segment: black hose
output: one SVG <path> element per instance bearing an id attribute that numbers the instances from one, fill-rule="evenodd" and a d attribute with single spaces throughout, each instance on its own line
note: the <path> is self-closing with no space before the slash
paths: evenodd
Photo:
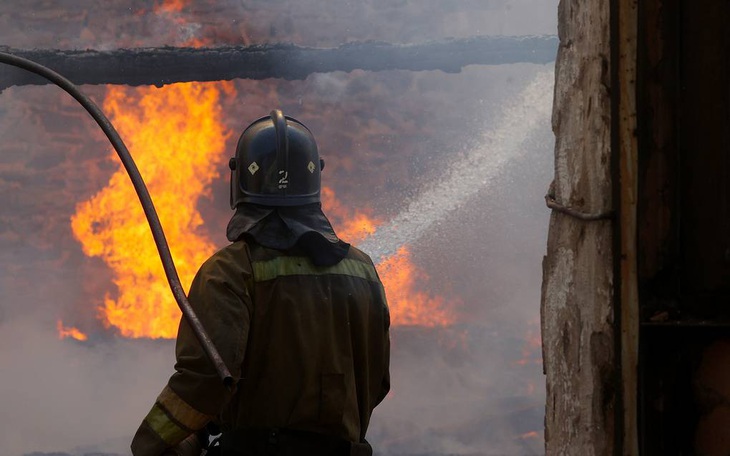
<path id="1" fill-rule="evenodd" d="M 67 92 L 83 106 L 98 124 L 112 144 L 127 172 L 138 196 L 150 227 L 169 285 L 176 301 L 182 312 L 225 385 L 231 388 L 233 379 L 227 367 L 188 301 L 179 278 L 160 222 L 147 188 L 131 155 L 116 130 L 108 119 L 93 101 L 81 92 L 72 82 L 50 69 L 30 60 L 7 53 L 0 52 L 0 62 L 27 70 L 46 78 Z"/>

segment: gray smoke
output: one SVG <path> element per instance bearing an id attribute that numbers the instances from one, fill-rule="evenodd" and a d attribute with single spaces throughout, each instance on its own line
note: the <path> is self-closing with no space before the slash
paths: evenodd
<path id="1" fill-rule="evenodd" d="M 472 197 L 491 184 L 510 162 L 519 160 L 529 152 L 529 145 L 524 143 L 542 126 L 548 121 L 552 105 L 553 71 L 545 70 L 537 73 L 533 80 L 515 97 L 511 99 L 499 111 L 499 118 L 496 125 L 488 129 L 463 156 L 445 158 L 434 164 L 436 168 L 443 170 L 443 178 L 425 188 L 408 204 L 406 209 L 384 225 L 379 227 L 376 232 L 358 246 L 370 254 L 376 264 L 397 252 L 400 247 L 420 238 L 431 228 L 453 213 L 469 203 Z"/>
<path id="2" fill-rule="evenodd" d="M 237 81 L 238 96 L 225 106 L 232 131 L 279 104 L 294 117 L 318 119 L 308 125 L 317 131 L 328 161 L 327 172 L 339 177 L 337 193 L 345 205 L 370 200 L 388 222 L 360 247 L 381 259 L 405 243 L 412 247 L 413 261 L 430 275 L 420 288 L 458 301 L 459 323 L 447 328 L 394 327 L 393 331 L 393 391 L 374 414 L 368 436 L 379 455 L 541 455 L 544 394 L 538 347 L 528 345 L 525 338 L 539 336 L 540 261 L 544 251 L 548 214 L 542 199 L 551 175 L 553 145 L 549 119 L 553 77 L 548 65 L 509 65 L 501 67 L 466 67 L 460 74 L 394 72 L 314 75 L 304 81 Z M 0 455 L 127 455 L 131 437 L 173 369 L 173 340 L 126 340 L 99 326 L 94 312 L 110 286 L 109 273 L 99 260 L 84 258 L 67 225 L 76 202 L 83 201 L 104 185 L 115 164 L 106 158 L 107 142 L 75 103 L 59 96 L 54 87 L 10 88 L 0 94 L 0 252 Z M 370 0 L 324 3 L 320 0 L 193 2 L 181 11 L 152 15 L 153 1 L 134 2 L 111 0 L 100 7 L 90 0 L 57 3 L 31 0 L 0 3 L 0 42 L 15 48 L 97 48 L 178 45 L 191 38 L 209 38 L 213 43 L 240 44 L 283 41 L 305 46 L 333 47 L 348 41 L 380 40 L 395 43 L 414 43 L 465 36 L 555 34 L 557 0 Z M 204 215 L 208 230 L 223 241 L 228 186 L 224 176 L 212 191 L 214 200 Z M 92 321 L 89 342 L 57 339 L 57 318 L 79 314 Z M 344 133 L 361 128 L 369 131 L 352 144 Z M 423 140 L 422 125 L 434 130 L 434 136 L 408 149 L 407 145 Z M 98 103 L 103 99 L 103 87 L 86 87 Z M 384 174 L 412 180 L 406 183 L 376 178 Z M 370 169 L 358 168 L 362 156 Z M 411 162 L 396 159 L 410 152 Z"/>
<path id="3" fill-rule="evenodd" d="M 434 185 L 416 191 L 413 199 L 368 242 L 388 247 L 374 254 L 383 256 L 404 242 L 412 243 L 418 263 L 427 267 L 437 293 L 446 288 L 437 282 L 448 279 L 464 302 L 470 319 L 453 327 L 438 329 L 397 327 L 393 329 L 393 392 L 376 411 L 368 436 L 382 455 L 444 454 L 540 454 L 541 440 L 527 433 L 541 432 L 542 412 L 541 374 L 533 353 L 528 365 L 514 364 L 523 357 L 526 330 L 536 317 L 539 298 L 539 260 L 543 247 L 547 213 L 539 197 L 547 184 L 550 152 L 549 106 L 552 72 L 542 66 L 523 69 L 527 74 L 521 88 L 492 108 L 494 121 L 485 124 L 473 140 L 440 157 L 450 164 L 432 171 Z M 8 456 L 61 451 L 74 456 L 96 453 L 127 455 L 130 437 L 170 374 L 173 358 L 173 341 L 127 340 L 100 334 L 87 343 L 56 339 L 56 302 L 74 301 L 84 294 L 68 291 L 67 283 L 84 279 L 79 271 L 51 268 L 2 277 L 4 319 L 0 320 L 0 363 L 3 368 L 0 396 L 6 406 L 0 408 L 0 450 Z M 30 260 L 31 248 L 3 259 L 21 264 Z M 54 259 L 36 258 L 35 265 Z M 401 234 L 393 221 L 400 221 Z"/>

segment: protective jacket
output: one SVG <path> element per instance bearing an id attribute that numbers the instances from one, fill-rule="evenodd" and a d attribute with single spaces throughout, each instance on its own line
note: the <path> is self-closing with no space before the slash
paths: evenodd
<path id="1" fill-rule="evenodd" d="M 343 259 L 331 266 L 318 266 L 297 246 L 285 251 L 265 247 L 245 236 L 212 256 L 200 269 L 191 286 L 189 300 L 237 383 L 233 392 L 225 388 L 185 319 L 181 321 L 177 340 L 175 372 L 140 426 L 131 445 L 134 456 L 157 456 L 212 421 L 218 424 L 224 433 L 237 430 L 283 429 L 312 432 L 354 442 L 364 441 L 372 410 L 389 392 L 389 312 L 382 284 L 370 258 L 354 247 L 350 247 Z"/>

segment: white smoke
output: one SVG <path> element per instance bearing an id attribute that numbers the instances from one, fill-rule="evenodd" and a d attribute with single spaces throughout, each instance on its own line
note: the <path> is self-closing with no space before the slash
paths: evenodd
<path id="1" fill-rule="evenodd" d="M 16 456 L 33 452 L 53 452 L 64 451 L 73 454 L 84 454 L 92 450 L 109 454 L 128 454 L 129 441 L 136 425 L 129 417 L 144 417 L 170 372 L 170 361 L 174 356 L 172 341 L 140 341 L 120 340 L 77 343 L 72 340 L 57 340 L 54 323 L 36 315 L 31 318 L 22 318 L 0 326 L 0 364 L 2 368 L 0 394 L 3 403 L 0 409 L 0 448 L 4 456 Z M 86 450 L 77 447 L 81 442 L 86 446 Z"/>
<path id="2" fill-rule="evenodd" d="M 398 215 L 360 247 L 381 259 L 405 243 L 417 241 L 423 249 L 435 237 L 443 250 L 459 251 L 461 258 L 445 263 L 438 250 L 429 257 L 426 267 L 460 272 L 459 292 L 485 295 L 463 297 L 472 306 L 471 325 L 442 330 L 395 328 L 393 332 L 393 392 L 375 412 L 369 433 L 378 454 L 403 455 L 540 454 L 540 440 L 520 439 L 514 432 L 541 431 L 540 367 L 517 368 L 511 363 L 519 356 L 525 337 L 519 324 L 537 316 L 539 301 L 539 263 L 543 250 L 547 211 L 534 210 L 522 218 L 514 212 L 492 214 L 489 228 L 480 226 L 485 217 L 475 213 L 493 208 L 479 197 L 502 199 L 506 193 L 525 194 L 524 179 L 513 182 L 504 179 L 533 154 L 551 154 L 550 146 L 533 144 L 534 135 L 549 136 L 549 113 L 552 96 L 552 72 L 541 68 L 536 77 L 502 106 L 490 107 L 483 117 L 485 132 L 461 152 L 439 154 L 452 160 L 428 164 L 429 172 L 437 176 L 435 188 L 422 187 Z M 61 103 L 64 123 L 43 123 L 44 102 L 55 99 L 55 88 L 22 88 L 7 89 L 0 97 L 0 131 L 4 140 L 0 163 L 0 181 L 4 199 L 0 209 L 1 258 L 0 297 L 0 456 L 18 456 L 41 452 L 57 455 L 128 455 L 131 437 L 173 369 L 174 341 L 126 340 L 105 333 L 86 343 L 57 339 L 55 324 L 60 311 L 90 296 L 82 268 L 73 270 L 70 233 L 46 226 L 50 218 L 73 213 L 74 200 L 59 197 L 55 188 L 67 184 L 78 193 L 93 194 L 94 188 L 88 169 L 108 144 L 97 131 L 96 147 L 78 139 L 92 131 L 78 127 L 88 120 L 73 102 Z M 186 25 L 149 12 L 154 2 L 143 2 L 134 10 L 129 2 L 111 1 L 100 8 L 97 1 L 81 0 L 54 6 L 40 0 L 1 3 L 0 10 L 0 41 L 15 48 L 116 49 L 120 47 L 178 45 L 194 37 L 211 38 L 217 43 L 256 43 L 275 29 L 274 41 L 292 41 L 304 46 L 335 47 L 345 42 L 374 40 L 409 43 L 477 35 L 555 34 L 556 0 L 427 0 L 343 2 L 273 2 L 269 0 L 196 2 L 182 12 Z M 474 79 L 495 75 L 530 74 L 534 66 L 511 70 L 466 68 L 460 76 L 448 75 L 463 95 L 485 98 L 485 107 L 495 96 L 486 89 L 511 91 L 509 77 L 472 86 Z M 300 86 L 305 97 L 285 101 L 324 106 L 350 102 L 341 77 L 317 74 Z M 445 77 L 424 82 L 424 92 L 457 90 L 443 85 Z M 529 248 L 511 249 L 502 235 L 510 229 Z M 528 168 L 528 177 L 540 181 L 550 170 Z M 531 396 L 520 388 L 530 381 L 539 391 Z M 464 113 L 443 111 L 440 119 L 458 118 Z M 263 115 L 271 106 L 242 107 Z M 474 248 L 474 239 L 488 241 L 489 247 Z M 464 348 L 448 348 L 463 335 Z M 466 220 L 461 225 L 450 219 L 456 213 Z M 451 238 L 454 227 L 465 240 Z M 65 156 L 69 165 L 52 166 Z M 38 252 L 48 253 L 49 258 L 37 259 Z M 380 84 L 389 76 L 377 73 Z"/>
<path id="3" fill-rule="evenodd" d="M 552 103 L 554 76 L 551 70 L 540 71 L 518 96 L 512 99 L 502 109 L 498 124 L 488 130 L 472 149 L 460 157 L 454 157 L 452 161 L 439 164 L 443 169 L 443 179 L 425 189 L 400 213 L 358 246 L 368 252 L 376 263 L 396 253 L 399 247 L 418 239 L 426 232 L 456 210 L 469 203 L 470 198 L 492 183 L 509 162 L 521 159 L 530 149 L 523 144 L 538 128 L 545 125 L 549 120 Z"/>

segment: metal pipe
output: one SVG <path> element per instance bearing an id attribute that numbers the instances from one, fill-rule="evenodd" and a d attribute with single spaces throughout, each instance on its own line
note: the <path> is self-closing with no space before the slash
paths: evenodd
<path id="1" fill-rule="evenodd" d="M 127 172 L 138 196 L 149 224 L 170 288 L 182 312 L 225 385 L 231 388 L 233 379 L 227 367 L 188 301 L 181 284 L 160 222 L 150 195 L 133 159 L 126 146 L 112 124 L 94 102 L 84 94 L 69 80 L 49 68 L 27 59 L 0 51 L 0 62 L 21 68 L 44 77 L 66 91 L 84 107 L 98 124 L 112 144 Z"/>

